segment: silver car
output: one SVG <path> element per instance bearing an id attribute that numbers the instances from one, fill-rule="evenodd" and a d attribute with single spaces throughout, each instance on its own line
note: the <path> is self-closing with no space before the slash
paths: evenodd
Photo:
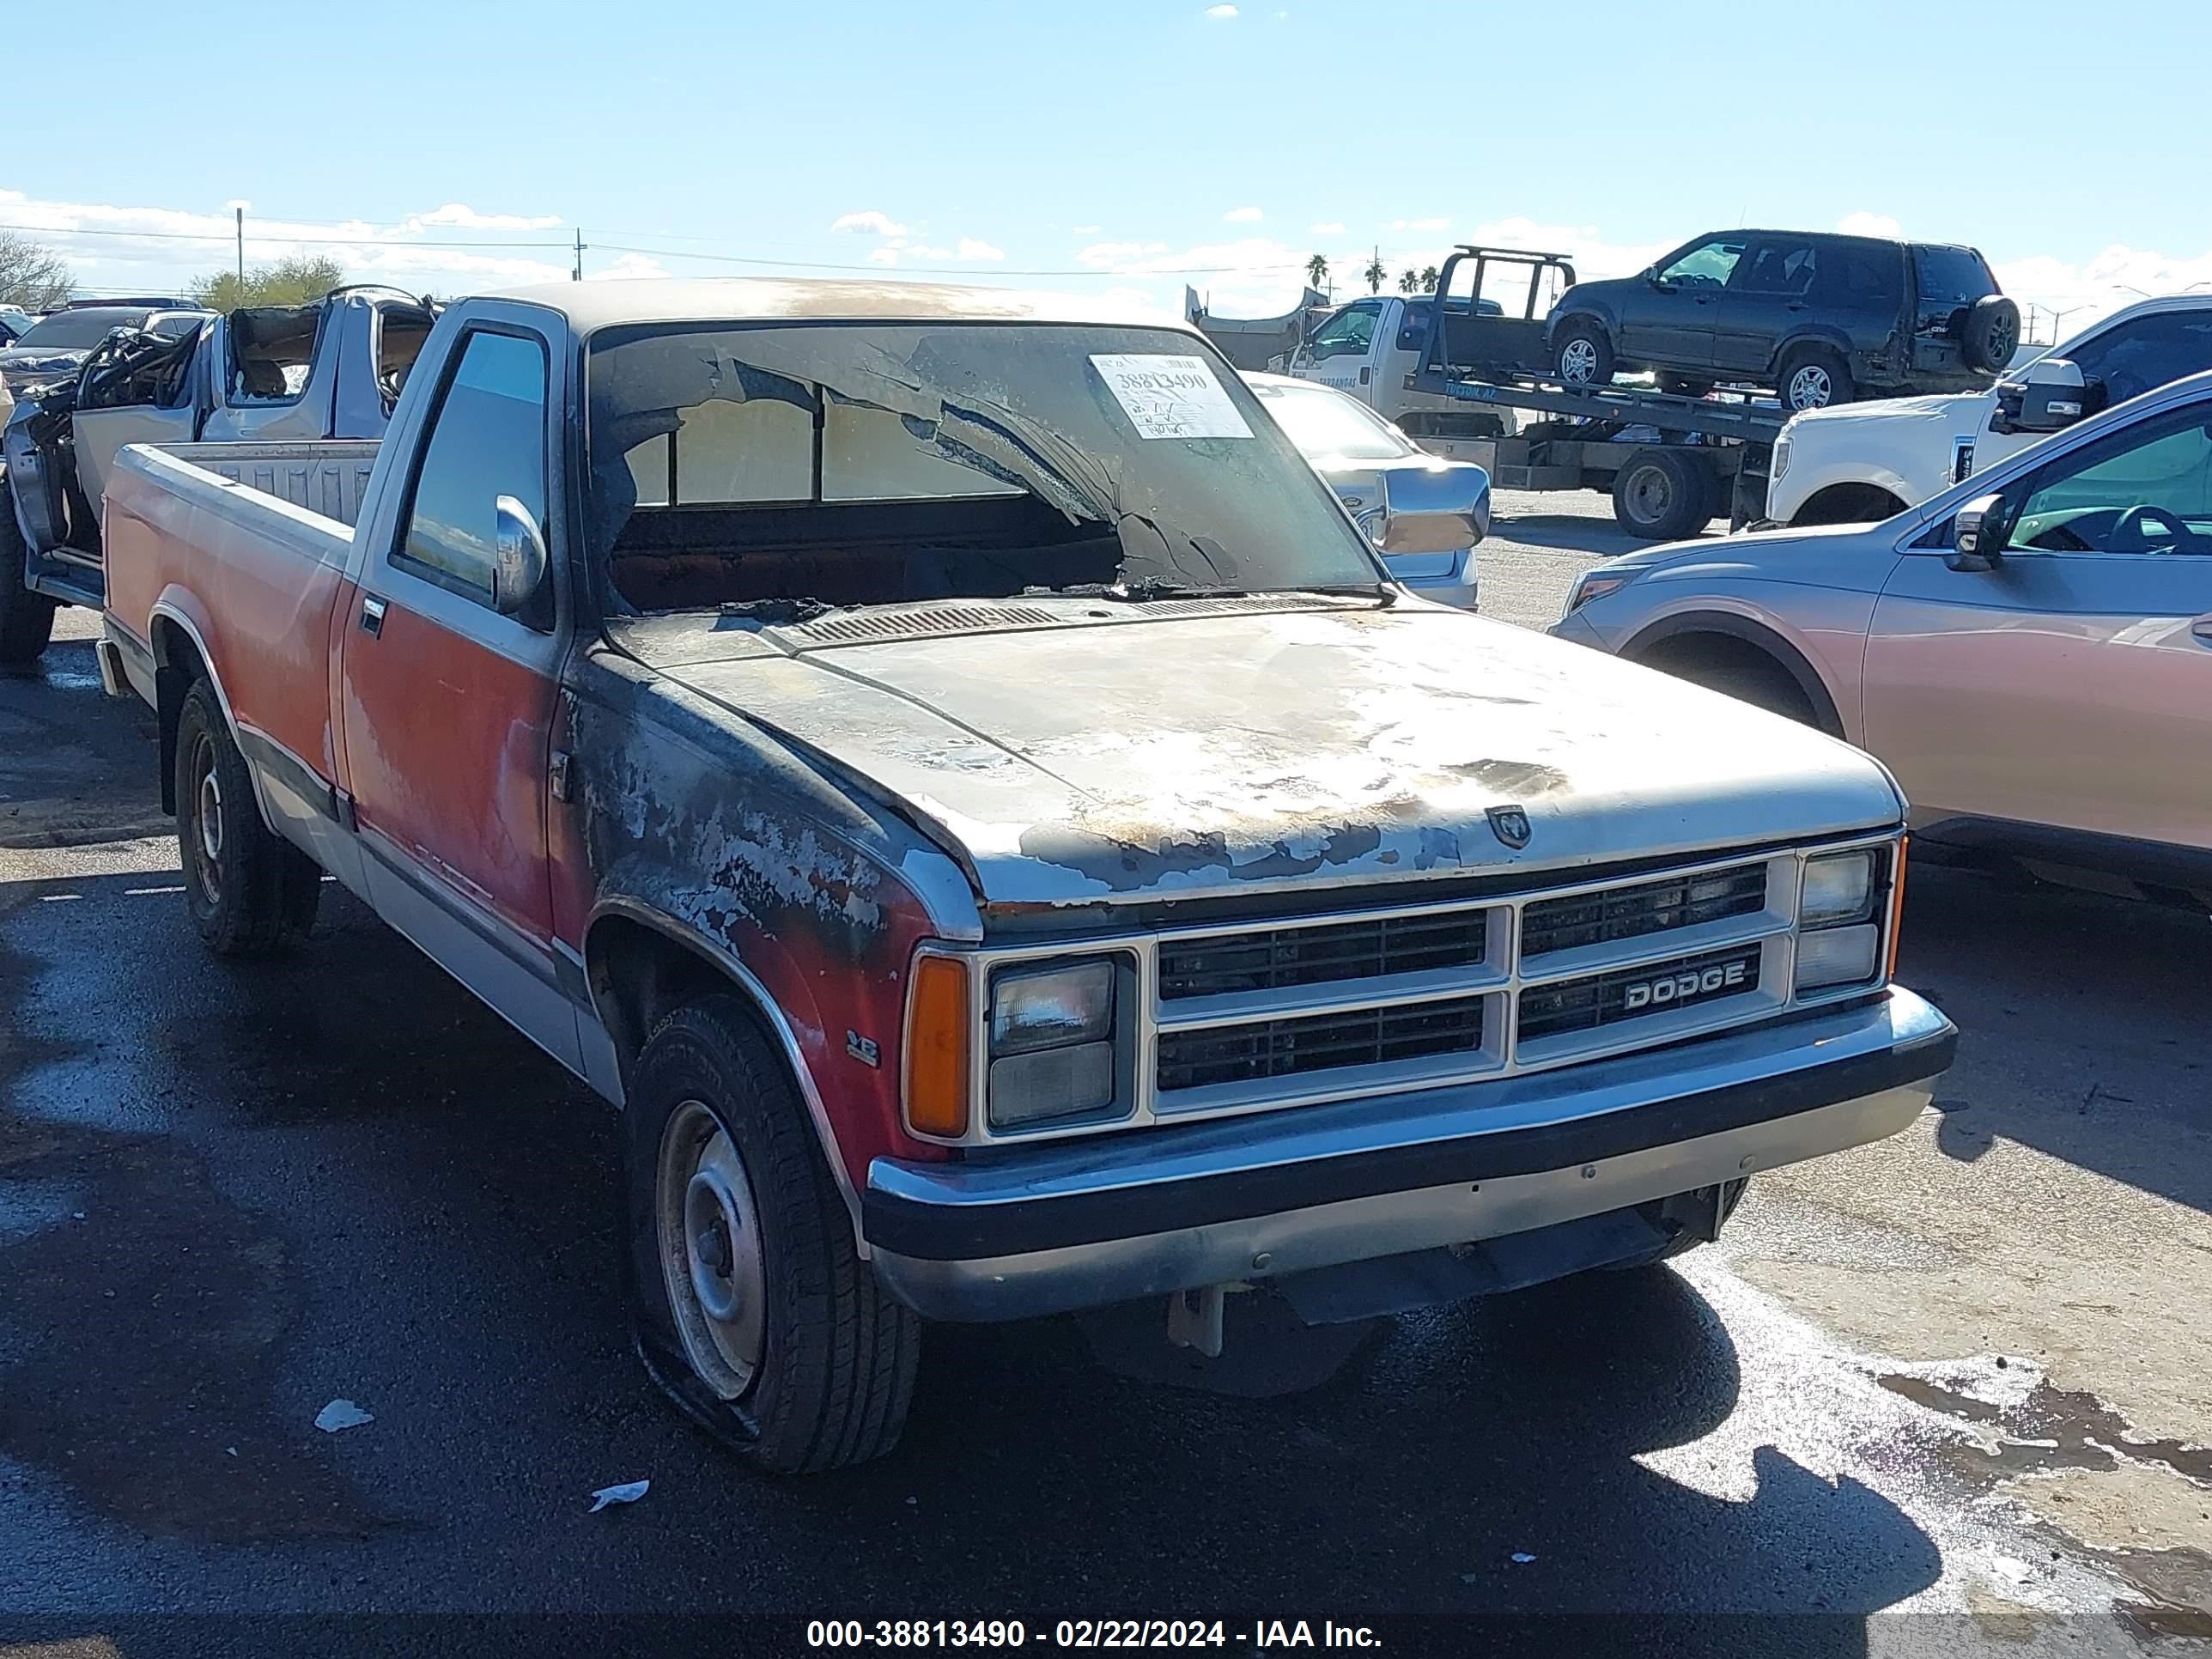
<path id="1" fill-rule="evenodd" d="M 1475 548 L 1489 530 L 1490 477 L 1480 465 L 1437 457 L 1419 448 L 1398 428 L 1356 399 L 1317 382 L 1261 373 L 1246 373 L 1243 377 L 1298 450 L 1336 492 L 1401 585 L 1423 597 L 1467 610 L 1476 609 L 1478 594 Z"/>
<path id="2" fill-rule="evenodd" d="M 1736 695 L 1860 744 L 1889 766 L 1911 804 L 1918 852 L 1973 858 L 1998 854 L 2049 875 L 2212 903 L 2212 374 L 2200 374 L 2139 397 L 2045 440 L 1880 524 L 1769 532 L 1640 550 L 1584 574 L 1553 633 Z"/>

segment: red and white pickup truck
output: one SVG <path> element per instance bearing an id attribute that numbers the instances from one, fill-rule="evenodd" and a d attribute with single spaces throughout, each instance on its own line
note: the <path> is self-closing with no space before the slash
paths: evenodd
<path id="1" fill-rule="evenodd" d="M 763 1468 L 814 1470 L 879 1454 L 898 1436 L 916 1364 L 918 1316 L 988 1321 L 1158 1297 L 1162 1338 L 1218 1353 L 1226 1303 L 1257 1293 L 1324 1323 L 1664 1256 L 1717 1233 L 1752 1172 L 1891 1134 L 1915 1121 L 1956 1041 L 1942 1014 L 1888 979 L 1903 873 L 1902 801 L 1882 769 L 1847 745 L 1704 690 L 1407 596 L 1238 377 L 1187 328 L 1091 321 L 1063 303 L 897 283 L 576 284 L 455 305 L 435 324 L 349 526 L 210 470 L 204 450 L 125 449 L 106 493 L 104 677 L 157 707 L 191 917 L 218 952 L 264 949 L 307 928 L 327 871 L 624 1114 L 627 1273 L 646 1362 L 676 1401 Z"/>

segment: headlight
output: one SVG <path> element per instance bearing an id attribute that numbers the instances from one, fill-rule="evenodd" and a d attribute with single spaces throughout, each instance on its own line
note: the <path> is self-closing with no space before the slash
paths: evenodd
<path id="1" fill-rule="evenodd" d="M 1594 600 L 1606 597 L 1623 587 L 1632 580 L 1632 576 L 1590 574 L 1581 577 L 1570 594 L 1565 614 L 1571 614 Z"/>
<path id="2" fill-rule="evenodd" d="M 1810 859 L 1805 865 L 1799 915 L 1801 927 L 1811 928 L 1863 921 L 1869 916 L 1874 896 L 1874 853 L 1869 849 Z"/>
<path id="3" fill-rule="evenodd" d="M 1884 962 L 1884 907 L 1893 921 L 1896 909 L 1893 859 L 1901 860 L 1901 843 L 1898 848 L 1860 848 L 1810 858 L 1804 862 L 1799 903 L 1795 985 L 1797 993 L 1841 988 L 1870 982 L 1881 974 Z"/>
<path id="4" fill-rule="evenodd" d="M 1770 479 L 1778 480 L 1785 475 L 1789 466 L 1792 441 L 1790 428 L 1786 425 L 1771 447 L 1770 463 Z"/>
<path id="5" fill-rule="evenodd" d="M 1009 969 L 993 979 L 988 1020 L 989 1049 L 987 1104 L 990 1124 L 999 1130 L 1101 1113 L 1112 1107 L 1117 1093 L 1115 1026 L 1117 965 L 1109 958 L 1030 969 Z"/>

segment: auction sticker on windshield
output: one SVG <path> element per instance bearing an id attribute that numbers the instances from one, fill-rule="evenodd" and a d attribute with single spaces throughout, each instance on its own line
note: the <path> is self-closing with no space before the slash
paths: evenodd
<path id="1" fill-rule="evenodd" d="M 1119 354 L 1092 354 L 1090 359 L 1143 439 L 1250 438 L 1251 431 L 1206 362 L 1197 356 Z"/>

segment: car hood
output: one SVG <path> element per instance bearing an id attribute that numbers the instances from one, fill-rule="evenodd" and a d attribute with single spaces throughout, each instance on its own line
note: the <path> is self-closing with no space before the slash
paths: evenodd
<path id="1" fill-rule="evenodd" d="M 0 376 L 12 387 L 70 374 L 81 366 L 88 353 L 84 350 L 13 346 L 0 349 Z"/>
<path id="2" fill-rule="evenodd" d="M 779 736 L 918 822 L 966 866 L 987 907 L 1065 906 L 1130 898 L 1541 870 L 1787 841 L 1894 823 L 1901 804 L 1885 772 L 1863 754 L 1808 729 L 1674 679 L 1504 624 L 1403 601 L 1395 608 L 1323 607 L 1124 620 L 823 646 L 804 628 L 738 632 L 708 617 L 621 632 L 622 644 L 694 693 Z M 1528 815 L 1526 845 L 1511 846 L 1489 813 L 1510 806 Z"/>

